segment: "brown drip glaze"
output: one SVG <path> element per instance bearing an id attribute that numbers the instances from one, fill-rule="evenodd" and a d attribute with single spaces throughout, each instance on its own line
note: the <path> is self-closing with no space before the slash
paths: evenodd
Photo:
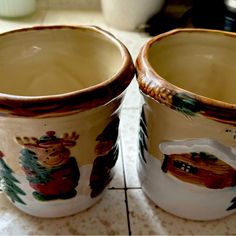
<path id="1" fill-rule="evenodd" d="M 172 99 L 174 95 L 179 94 L 183 94 L 193 99 L 197 102 L 200 109 L 198 113 L 212 120 L 219 122 L 236 126 L 236 104 L 232 104 L 209 98 L 199 95 L 178 87 L 172 84 L 157 74 L 150 64 L 148 60 L 148 52 L 151 46 L 159 40 L 165 37 L 176 34 L 180 32 L 189 32 L 187 33 L 202 32 L 216 34 L 223 34 L 228 37 L 232 37 L 236 38 L 236 36 L 234 33 L 218 31 L 219 30 L 195 29 L 176 29 L 168 32 L 157 36 L 151 39 L 141 50 L 138 56 L 136 61 L 137 79 L 141 92 L 155 100 L 161 104 L 163 104 L 177 111 Z"/>
<path id="2" fill-rule="evenodd" d="M 0 93 L 0 116 L 8 117 L 28 117 L 35 118 L 56 117 L 75 113 L 103 105 L 120 96 L 127 87 L 133 78 L 135 69 L 130 55 L 126 47 L 117 39 L 108 32 L 94 26 L 67 26 L 62 25 L 58 26 L 44 26 L 20 29 L 0 34 L 0 37 L 4 37 L 4 35 L 15 34 L 26 31 L 46 30 L 61 29 L 82 30 L 95 32 L 110 40 L 119 47 L 123 57 L 123 63 L 121 69 L 111 78 L 103 82 L 85 89 L 80 90 L 63 94 L 44 96 L 24 96 L 12 95 Z"/>

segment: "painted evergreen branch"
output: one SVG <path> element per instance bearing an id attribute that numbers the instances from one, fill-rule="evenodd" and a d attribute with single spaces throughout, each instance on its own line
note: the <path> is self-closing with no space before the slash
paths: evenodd
<path id="1" fill-rule="evenodd" d="M 236 209 L 236 197 L 235 197 L 231 200 L 231 204 L 232 203 L 230 207 L 227 208 L 227 211 Z"/>
<path id="2" fill-rule="evenodd" d="M 38 159 L 36 155 L 37 154 L 32 151 L 27 149 L 22 149 L 20 152 L 21 155 L 20 158 L 21 163 L 24 169 L 28 172 L 27 179 L 30 183 L 47 183 L 50 179 L 50 172 L 44 167 L 38 163 Z"/>
<path id="3" fill-rule="evenodd" d="M 2 152 L 0 152 L 0 180 L 2 189 L 5 193 L 11 200 L 13 203 L 17 202 L 25 205 L 25 202 L 17 195 L 26 195 L 24 191 L 18 187 L 16 183 L 21 183 L 14 177 L 13 172 L 5 162 L 3 159 L 4 156 Z"/>
<path id="4" fill-rule="evenodd" d="M 172 105 L 176 110 L 181 112 L 186 115 L 193 116 L 200 112 L 201 110 L 200 104 L 199 104 L 197 100 L 191 97 L 184 93 L 176 93 L 172 98 Z"/>
<path id="5" fill-rule="evenodd" d="M 140 158 L 146 163 L 145 153 L 145 149 L 147 152 L 147 147 L 146 138 L 148 138 L 147 130 L 147 126 L 146 121 L 144 110 L 144 105 L 143 105 L 140 119 L 140 123 L 139 138 L 139 158 Z"/>

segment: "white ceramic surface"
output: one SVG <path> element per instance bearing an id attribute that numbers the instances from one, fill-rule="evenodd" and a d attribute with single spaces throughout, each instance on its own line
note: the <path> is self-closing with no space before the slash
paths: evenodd
<path id="1" fill-rule="evenodd" d="M 101 0 L 104 17 L 107 23 L 112 26 L 122 30 L 137 30 L 140 25 L 146 23 L 147 20 L 156 13 L 158 13 L 162 7 L 164 3 L 164 0 L 109 0 Z"/>
<path id="2" fill-rule="evenodd" d="M 1 0 L 0 3 L 0 16 L 5 17 L 10 17 L 8 18 L 17 17 L 21 17 L 32 14 L 36 9 L 37 3 L 36 5 L 36 0 Z"/>

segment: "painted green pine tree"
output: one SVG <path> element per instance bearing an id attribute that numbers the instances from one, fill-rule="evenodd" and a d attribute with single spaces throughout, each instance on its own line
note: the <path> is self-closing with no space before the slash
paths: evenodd
<path id="1" fill-rule="evenodd" d="M 24 191 L 20 189 L 17 185 L 17 183 L 21 183 L 14 177 L 13 172 L 5 162 L 3 159 L 4 155 L 0 150 L 0 178 L 1 186 L 6 195 L 10 198 L 12 202 L 17 202 L 25 205 L 25 202 L 17 195 L 26 195 Z"/>
<path id="2" fill-rule="evenodd" d="M 20 152 L 20 162 L 22 166 L 27 173 L 27 180 L 31 183 L 36 183 L 34 184 L 41 183 L 48 183 L 50 180 L 50 171 L 39 163 L 36 155 L 37 154 L 32 151 L 28 149 L 22 149 Z"/>
<path id="3" fill-rule="evenodd" d="M 146 139 L 148 138 L 147 129 L 147 125 L 145 115 L 144 109 L 145 103 L 142 107 L 141 115 L 140 119 L 140 123 L 139 138 L 139 158 L 141 158 L 146 164 L 145 151 L 146 150 L 147 152 L 147 146 Z"/>
<path id="4" fill-rule="evenodd" d="M 176 93 L 172 98 L 172 104 L 174 108 L 178 111 L 179 111 L 188 116 L 193 116 L 200 112 L 201 111 L 201 107 L 199 103 L 196 99 L 191 97 L 188 95 L 184 93 Z"/>

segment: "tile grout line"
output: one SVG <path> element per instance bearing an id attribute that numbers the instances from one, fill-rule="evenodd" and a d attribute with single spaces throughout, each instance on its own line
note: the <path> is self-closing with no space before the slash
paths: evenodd
<path id="1" fill-rule="evenodd" d="M 141 108 L 139 107 L 127 107 L 123 106 L 122 109 L 123 110 L 139 110 Z"/>
<path id="2" fill-rule="evenodd" d="M 128 233 L 128 235 L 132 235 L 131 230 L 130 222 L 129 211 L 128 201 L 127 192 L 127 188 L 126 177 L 124 163 L 123 151 L 122 142 L 120 138 L 120 144 L 121 154 L 122 162 L 123 174 L 124 186 L 124 190 L 123 188 L 125 195 L 125 202 L 127 217 Z"/>
<path id="3" fill-rule="evenodd" d="M 107 189 L 112 190 L 138 190 L 143 188 L 140 187 L 128 187 L 124 188 L 120 187 L 110 187 Z"/>

